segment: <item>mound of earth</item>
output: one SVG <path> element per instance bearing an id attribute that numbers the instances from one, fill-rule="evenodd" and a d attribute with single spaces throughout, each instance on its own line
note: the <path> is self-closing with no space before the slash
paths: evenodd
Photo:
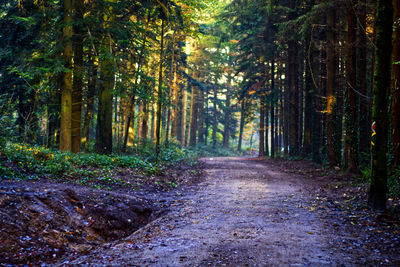
<path id="1" fill-rule="evenodd" d="M 0 184 L 0 263 L 11 264 L 27 264 L 41 262 L 51 262 L 57 260 L 66 253 L 70 254 L 74 252 L 84 253 L 102 243 L 123 238 L 155 218 L 161 213 L 161 209 L 150 201 L 126 194 L 111 192 L 76 186 L 53 183 L 31 183 L 12 182 Z"/>

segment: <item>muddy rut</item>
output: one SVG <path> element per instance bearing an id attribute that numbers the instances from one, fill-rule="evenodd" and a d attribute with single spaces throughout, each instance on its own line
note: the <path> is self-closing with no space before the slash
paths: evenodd
<path id="1" fill-rule="evenodd" d="M 134 266 L 341 266 L 353 266 L 353 259 L 345 254 L 336 255 L 333 249 L 335 240 L 341 239 L 332 230 L 326 227 L 316 215 L 305 208 L 310 195 L 299 178 L 293 175 L 280 172 L 267 164 L 252 159 L 236 158 L 211 158 L 202 160 L 205 164 L 205 176 L 203 182 L 190 188 L 172 205 L 170 213 L 154 221 L 125 239 L 97 248 L 88 255 L 75 259 L 65 258 L 59 265 L 77 264 L 81 265 Z"/>

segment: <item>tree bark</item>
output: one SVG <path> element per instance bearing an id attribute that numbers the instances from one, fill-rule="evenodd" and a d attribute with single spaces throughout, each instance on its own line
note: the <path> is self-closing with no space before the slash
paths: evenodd
<path id="1" fill-rule="evenodd" d="M 100 64 L 100 71 L 99 94 L 98 112 L 97 123 L 97 140 L 96 149 L 98 153 L 103 154 L 110 154 L 112 151 L 112 146 L 113 142 L 112 137 L 112 118 L 113 110 L 112 112 L 113 97 L 112 93 L 114 86 L 114 79 L 115 69 L 114 62 L 112 58 L 113 51 L 112 50 L 112 41 L 111 37 L 109 33 L 107 33 L 103 41 L 102 49 L 101 49 L 104 54 Z"/>
<path id="2" fill-rule="evenodd" d="M 336 79 L 336 74 L 337 64 L 335 47 L 336 43 L 335 25 L 336 17 L 336 11 L 332 8 L 327 14 L 327 46 L 326 50 L 327 58 L 326 69 L 327 77 L 326 86 L 327 108 L 326 118 L 327 130 L 326 129 L 327 137 L 327 150 L 328 160 L 331 167 L 336 166 L 338 162 L 336 162 L 337 156 L 336 158 L 334 147 L 334 143 L 335 123 L 333 115 L 333 111 L 335 108 L 336 101 L 335 97 Z"/>
<path id="3" fill-rule="evenodd" d="M 205 129 L 204 124 L 205 120 L 204 107 L 204 92 L 201 90 L 199 90 L 199 97 L 198 106 L 199 111 L 198 118 L 198 143 L 204 145 L 205 143 Z"/>
<path id="4" fill-rule="evenodd" d="M 359 132 L 360 143 L 359 144 L 361 155 L 362 162 L 366 165 L 369 163 L 370 157 L 370 139 L 371 133 L 370 118 L 370 101 L 368 97 L 367 84 L 367 40 L 366 27 L 367 29 L 366 20 L 366 7 L 367 3 L 366 0 L 359 0 L 360 11 L 358 16 L 359 20 L 359 70 L 360 92 L 362 94 L 359 98 L 359 119 L 360 123 Z"/>
<path id="5" fill-rule="evenodd" d="M 72 147 L 71 139 L 72 133 L 71 134 L 72 120 L 71 116 L 72 114 L 72 72 L 69 70 L 72 70 L 72 60 L 73 52 L 72 37 L 73 33 L 72 24 L 72 17 L 73 9 L 72 0 L 64 0 L 63 5 L 63 31 L 62 36 L 63 48 L 63 55 L 64 59 L 65 67 L 68 71 L 65 71 L 63 75 L 63 80 L 61 94 L 61 105 L 60 138 L 60 147 L 59 147 L 61 151 L 71 151 Z"/>
<path id="6" fill-rule="evenodd" d="M 165 27 L 164 23 L 165 23 L 163 18 L 162 21 L 161 30 L 160 51 L 159 73 L 158 83 L 157 102 L 157 110 L 156 131 L 156 161 L 158 161 L 160 150 L 161 128 L 162 103 L 162 94 L 163 72 L 163 65 L 164 43 L 164 27 Z"/>
<path id="7" fill-rule="evenodd" d="M 357 88 L 356 71 L 356 44 L 357 22 L 357 18 L 354 9 L 354 0 L 352 0 L 347 4 L 346 15 L 347 28 L 346 37 L 347 54 L 346 67 L 346 83 L 347 81 L 346 90 L 346 97 L 347 102 L 345 106 L 346 117 L 345 122 L 346 135 L 345 136 L 345 170 L 350 173 L 358 173 L 358 158 L 357 135 L 357 99 L 356 92 Z"/>
<path id="8" fill-rule="evenodd" d="M 184 88 L 183 91 L 182 107 L 181 128 L 181 145 L 182 147 L 186 146 L 186 138 L 187 140 L 186 132 L 186 128 L 187 122 L 186 124 L 187 114 L 187 99 L 188 97 L 187 92 Z"/>
<path id="9" fill-rule="evenodd" d="M 312 129 L 313 107 L 313 96 L 314 88 L 311 70 L 312 70 L 313 55 L 312 50 L 313 45 L 311 42 L 311 38 L 307 37 L 305 42 L 306 44 L 306 48 L 305 54 L 307 55 L 306 59 L 305 76 L 305 97 L 304 120 L 304 129 L 303 150 L 303 154 L 307 156 L 311 154 L 312 150 Z M 311 36 L 311 31 L 307 35 Z"/>
<path id="10" fill-rule="evenodd" d="M 95 59 L 93 55 L 89 55 L 89 77 L 87 89 L 86 104 L 86 109 L 84 117 L 83 129 L 82 130 L 83 142 L 83 146 L 87 148 L 87 145 L 89 141 L 89 131 L 94 109 L 94 101 L 96 86 L 98 68 L 98 64 L 99 63 L 95 62 Z"/>
<path id="11" fill-rule="evenodd" d="M 212 147 L 215 148 L 217 143 L 217 128 L 218 124 L 217 119 L 217 88 L 216 90 L 217 80 L 216 82 L 213 86 L 213 121 L 212 138 Z"/>
<path id="12" fill-rule="evenodd" d="M 265 120 L 264 116 L 265 106 L 265 96 L 263 93 L 260 97 L 260 109 L 259 134 L 259 155 L 260 157 L 265 156 L 265 148 L 264 141 L 265 139 L 266 125 L 264 125 Z"/>
<path id="13" fill-rule="evenodd" d="M 71 128 L 72 126 L 71 135 L 71 141 L 72 145 L 71 149 L 73 153 L 77 153 L 80 151 L 81 143 L 81 118 L 82 100 L 83 78 L 83 37 L 84 32 L 82 28 L 83 19 L 84 11 L 84 5 L 83 0 L 75 0 L 75 17 L 74 15 L 75 24 L 73 28 L 74 32 L 73 49 L 74 57 L 73 80 L 72 103 L 72 117 Z"/>
<path id="14" fill-rule="evenodd" d="M 372 174 L 372 178 L 369 197 L 369 202 L 374 210 L 382 211 L 386 210 L 387 172 L 387 148 L 389 124 L 388 111 L 390 84 L 392 42 L 393 24 L 393 6 L 391 1 L 383 0 L 378 0 L 377 5 L 377 12 L 375 21 L 376 25 L 375 71 L 374 76 L 374 89 L 373 112 L 373 119 L 376 124 L 376 143 L 373 149 Z"/>
<path id="15" fill-rule="evenodd" d="M 238 147 L 237 151 L 241 152 L 243 132 L 245 123 L 245 109 L 246 107 L 245 102 L 245 98 L 241 99 L 241 112 L 240 123 L 239 132 Z"/>
<path id="16" fill-rule="evenodd" d="M 392 140 L 393 144 L 394 164 L 396 166 L 400 166 L 400 2 L 397 0 L 393 0 L 395 29 L 394 34 L 392 59 L 395 64 L 393 65 L 392 86 Z"/>
<path id="17" fill-rule="evenodd" d="M 225 121 L 223 139 L 223 146 L 226 148 L 230 147 L 229 146 L 230 131 L 230 127 L 231 107 L 231 78 L 229 75 L 228 82 L 226 96 L 225 107 L 226 105 L 225 117 Z"/>
<path id="18" fill-rule="evenodd" d="M 196 136 L 197 132 L 198 111 L 197 98 L 198 90 L 196 86 L 192 86 L 191 103 L 191 115 L 190 122 L 191 120 L 190 129 L 190 136 L 189 145 L 193 147 L 196 146 L 197 142 Z"/>
<path id="19" fill-rule="evenodd" d="M 289 77 L 290 105 L 289 107 L 290 111 L 290 123 L 289 146 L 289 151 L 290 155 L 294 156 L 298 154 L 299 147 L 298 140 L 298 84 L 297 61 L 297 50 L 298 48 L 296 40 L 289 40 L 288 47 L 289 66 L 288 64 L 289 72 Z M 294 10 L 296 7 L 296 0 L 289 0 L 289 8 Z M 289 15 L 289 19 L 294 19 L 297 15 L 292 11 Z"/>
<path id="20" fill-rule="evenodd" d="M 265 115 L 264 114 L 265 120 L 265 155 L 268 156 L 269 156 L 269 150 L 270 152 L 269 145 L 269 140 L 270 142 L 269 133 L 269 112 L 269 103 L 267 102 L 266 101 L 265 106 L 263 112 Z"/>
<path id="21" fill-rule="evenodd" d="M 271 121 L 270 125 L 271 125 L 270 129 L 271 129 L 270 133 L 271 143 L 271 158 L 275 158 L 275 93 L 276 95 L 275 88 L 275 62 L 272 58 L 271 63 L 271 71 L 270 75 L 271 79 L 270 78 L 271 92 L 271 102 L 270 107 L 271 117 Z"/>

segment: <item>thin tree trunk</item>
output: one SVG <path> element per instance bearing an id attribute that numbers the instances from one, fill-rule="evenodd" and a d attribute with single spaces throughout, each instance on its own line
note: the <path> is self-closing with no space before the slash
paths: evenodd
<path id="1" fill-rule="evenodd" d="M 83 34 L 84 32 L 81 25 L 83 23 L 84 7 L 83 0 L 75 0 L 75 24 L 73 28 L 74 30 L 74 45 L 73 49 L 74 57 L 73 80 L 72 103 L 72 109 L 71 136 L 72 140 L 71 149 L 74 154 L 80 151 L 81 141 L 81 118 L 82 100 L 83 78 Z"/>
<path id="2" fill-rule="evenodd" d="M 259 127 L 260 125 L 259 132 L 259 156 L 261 156 L 261 157 L 265 155 L 265 147 L 264 142 L 265 138 L 266 126 L 264 125 L 265 119 L 264 120 L 265 100 L 265 96 L 263 93 L 260 97 L 260 118 Z"/>
<path id="3" fill-rule="evenodd" d="M 89 132 L 90 124 L 92 119 L 94 108 L 94 101 L 96 86 L 97 79 L 98 65 L 93 55 L 89 55 L 89 77 L 87 89 L 86 104 L 86 111 L 84 116 L 84 120 L 82 133 L 83 139 L 83 146 L 87 148 L 87 145 L 89 141 Z"/>
<path id="4" fill-rule="evenodd" d="M 187 91 L 184 89 L 183 89 L 182 110 L 181 130 L 181 145 L 182 147 L 186 146 L 186 128 L 187 106 L 187 97 L 188 99 Z"/>
<path id="5" fill-rule="evenodd" d="M 228 82 L 226 97 L 226 99 L 225 106 L 226 104 L 225 119 L 224 131 L 223 140 L 223 146 L 226 148 L 230 147 L 229 146 L 230 130 L 230 126 L 231 106 L 231 82 L 230 78 L 231 78 L 229 75 Z"/>
<path id="6" fill-rule="evenodd" d="M 315 42 L 317 41 L 315 37 L 311 45 L 312 45 L 310 53 L 310 56 L 312 60 L 311 64 L 312 86 L 312 106 L 312 153 L 313 161 L 317 163 L 321 162 L 320 150 L 321 130 L 321 98 L 320 100 L 321 92 L 319 80 L 320 74 L 320 69 L 319 50 L 318 52 Z M 313 30 L 313 36 L 316 37 L 319 35 Z"/>
<path id="7" fill-rule="evenodd" d="M 269 136 L 269 128 L 270 130 L 269 121 L 269 103 L 267 102 L 265 102 L 265 106 L 263 111 L 265 119 L 265 155 L 268 156 L 269 156 L 270 147 L 269 144 L 270 139 Z"/>
<path id="8" fill-rule="evenodd" d="M 289 79 L 287 78 L 289 75 L 289 67 L 285 67 L 285 78 L 284 82 L 283 82 L 285 86 L 284 95 L 284 118 L 283 131 L 284 155 L 287 156 L 288 154 L 289 141 L 290 121 L 290 92 L 290 88 Z M 289 66 L 289 55 L 287 58 L 287 63 Z"/>
<path id="9" fill-rule="evenodd" d="M 239 132 L 238 147 L 237 151 L 241 152 L 243 132 L 244 128 L 245 120 L 245 99 L 242 99 L 241 102 L 241 112 L 240 123 Z"/>
<path id="10" fill-rule="evenodd" d="M 189 145 L 193 147 L 196 146 L 197 142 L 196 137 L 197 129 L 198 111 L 197 98 L 198 90 L 196 86 L 192 86 L 191 103 L 191 110 L 190 115 L 191 113 L 190 121 L 191 119 L 190 130 L 190 136 Z"/>
<path id="11" fill-rule="evenodd" d="M 213 87 L 213 121 L 212 138 L 212 147 L 215 148 L 217 143 L 217 106 L 217 94 L 216 83 Z"/>
<path id="12" fill-rule="evenodd" d="M 162 103 L 162 94 L 163 72 L 163 65 L 164 43 L 164 20 L 162 19 L 161 31 L 160 50 L 159 74 L 158 84 L 157 101 L 157 111 L 156 132 L 156 160 L 157 162 L 159 156 L 160 150 L 161 128 Z"/>
<path id="13" fill-rule="evenodd" d="M 298 109 L 298 138 L 299 154 L 303 153 L 303 149 L 304 121 L 304 70 L 304 51 L 303 49 L 299 49 L 297 61 L 299 62 L 298 77 Z"/>
<path id="14" fill-rule="evenodd" d="M 392 61 L 397 64 L 393 64 L 392 87 L 392 136 L 394 159 L 394 166 L 400 166 L 400 2 L 397 0 L 393 0 L 395 28 L 394 35 Z"/>
<path id="15" fill-rule="evenodd" d="M 274 158 L 275 156 L 275 93 L 276 95 L 275 88 L 275 63 L 274 59 L 272 59 L 271 64 L 271 72 L 270 74 L 271 78 L 270 82 L 271 88 L 271 95 L 272 97 L 270 106 L 271 118 L 271 124 L 270 122 L 271 128 L 270 126 L 271 132 L 270 130 L 271 136 L 271 158 Z"/>
<path id="16" fill-rule="evenodd" d="M 289 71 L 290 99 L 290 129 L 289 140 L 290 146 L 289 153 L 293 156 L 298 154 L 299 147 L 298 140 L 298 84 L 297 61 L 297 49 L 298 49 L 296 40 L 290 40 L 288 46 L 289 67 Z M 296 0 L 289 0 L 289 7 L 294 10 L 296 6 Z M 297 16 L 293 11 L 289 15 L 289 19 L 293 19 Z"/>
<path id="17" fill-rule="evenodd" d="M 312 129 L 313 107 L 313 89 L 314 87 L 311 70 L 312 70 L 313 55 L 312 51 L 313 45 L 310 37 L 307 37 L 305 42 L 306 44 L 306 56 L 305 79 L 305 98 L 304 121 L 304 131 L 303 150 L 303 154 L 307 156 L 311 154 L 312 150 Z M 311 36 L 311 31 L 307 35 Z"/>
<path id="18" fill-rule="evenodd" d="M 345 145 L 345 168 L 347 172 L 354 173 L 358 173 L 358 158 L 357 135 L 357 96 L 355 90 L 357 90 L 356 75 L 356 46 L 357 18 L 354 9 L 354 0 L 353 0 L 348 3 L 346 11 L 347 32 L 346 35 L 347 55 L 346 66 L 346 80 L 347 102 L 345 106 L 346 113 L 345 128 L 346 126 Z"/>
<path id="19" fill-rule="evenodd" d="M 142 104 L 143 108 L 143 113 L 141 127 L 141 136 L 142 140 L 146 140 L 148 137 L 148 122 L 149 116 L 148 105 L 150 105 L 146 102 L 145 102 Z"/>
<path id="20" fill-rule="evenodd" d="M 199 108 L 198 121 L 198 141 L 199 143 L 204 145 L 205 143 L 205 136 L 204 138 L 205 133 L 204 122 L 205 122 L 204 105 L 204 92 L 201 90 L 199 90 L 199 99 L 198 104 Z"/>
<path id="21" fill-rule="evenodd" d="M 327 111 L 326 115 L 327 127 L 327 150 L 328 160 L 331 167 L 336 166 L 338 162 L 335 162 L 337 158 L 335 154 L 334 143 L 335 123 L 333 115 L 334 115 L 333 110 L 334 112 L 336 101 L 335 97 L 336 79 L 336 74 L 337 64 L 335 47 L 336 43 L 335 27 L 336 25 L 336 11 L 332 8 L 327 15 L 327 55 L 327 62 L 326 66 L 327 78 L 326 94 L 327 100 Z"/>
<path id="22" fill-rule="evenodd" d="M 359 119 L 360 123 L 359 132 L 360 143 L 359 144 L 361 154 L 361 158 L 364 164 L 368 164 L 370 157 L 370 142 L 371 130 L 369 117 L 370 101 L 367 97 L 368 96 L 367 85 L 367 54 L 366 15 L 366 0 L 359 0 L 360 11 L 358 16 L 359 20 L 359 70 L 360 92 L 362 95 L 358 98 L 360 99 L 359 104 L 360 105 L 359 112 Z"/>

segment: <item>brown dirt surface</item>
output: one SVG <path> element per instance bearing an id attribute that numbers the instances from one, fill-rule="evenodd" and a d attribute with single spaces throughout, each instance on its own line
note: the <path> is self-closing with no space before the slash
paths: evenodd
<path id="1" fill-rule="evenodd" d="M 16 265 L 105 266 L 400 266 L 400 223 L 396 214 L 399 208 L 399 200 L 389 200 L 390 209 L 395 213 L 373 214 L 367 207 L 367 185 L 354 183 L 354 178 L 304 161 L 265 160 L 254 158 L 202 158 L 202 170 L 186 166 L 175 169 L 167 169 L 157 177 L 141 177 L 129 170 L 120 170 L 118 177 L 126 183 L 113 185 L 110 190 L 100 190 L 84 186 L 46 181 L 30 182 L 0 182 L 0 264 L 8 266 Z M 171 181 L 177 181 L 184 186 L 177 189 L 169 187 Z"/>
<path id="2" fill-rule="evenodd" d="M 126 238 L 100 246 L 86 255 L 76 258 L 66 257 L 58 263 L 62 266 L 74 265 L 101 266 L 380 266 L 400 266 L 399 225 L 398 217 L 388 214 L 373 214 L 366 208 L 365 197 L 365 186 L 352 185 L 350 176 L 342 176 L 333 171 L 326 170 L 305 161 L 262 160 L 250 158 L 210 158 L 202 160 L 205 164 L 204 181 L 197 185 L 187 187 L 182 195 L 172 202 L 169 213 L 153 221 Z"/>
<path id="3" fill-rule="evenodd" d="M 179 184 L 183 186 L 198 182 L 201 176 L 200 165 L 192 166 L 183 164 L 179 166 L 170 166 L 153 176 L 147 176 L 130 169 L 114 169 L 110 179 L 98 179 L 83 180 L 85 184 L 76 184 L 80 180 L 75 177 L 64 180 L 58 180 L 42 178 L 36 181 L 18 181 L 0 180 L 0 266 L 4 265 L 9 266 L 17 265 L 34 266 L 46 263 L 53 264 L 65 255 L 73 257 L 88 253 L 94 248 L 102 244 L 115 240 L 120 240 L 168 211 L 169 206 L 180 193 L 180 189 L 172 188 L 171 183 Z M 103 188 L 108 190 L 99 190 Z"/>

